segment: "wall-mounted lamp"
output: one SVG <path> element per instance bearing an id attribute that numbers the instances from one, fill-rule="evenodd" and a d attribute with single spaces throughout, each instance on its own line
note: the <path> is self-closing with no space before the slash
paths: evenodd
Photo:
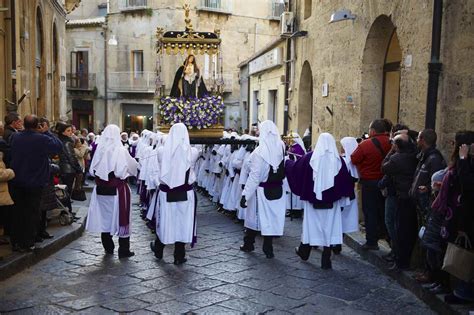
<path id="1" fill-rule="evenodd" d="M 329 23 L 332 23 L 347 20 L 355 20 L 356 16 L 352 14 L 350 10 L 346 10 L 345 9 L 341 10 L 334 12 L 331 16 Z"/>
<path id="2" fill-rule="evenodd" d="M 108 41 L 108 45 L 112 46 L 116 46 L 118 45 L 118 41 L 117 40 L 116 35 L 111 35 L 111 37 Z"/>

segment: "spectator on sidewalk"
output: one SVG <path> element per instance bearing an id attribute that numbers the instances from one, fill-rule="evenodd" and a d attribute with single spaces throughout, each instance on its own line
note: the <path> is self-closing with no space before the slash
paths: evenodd
<path id="1" fill-rule="evenodd" d="M 401 134 L 394 137 L 392 150 L 385 159 L 382 165 L 382 169 L 383 173 L 391 177 L 395 189 L 396 201 L 395 232 L 395 262 L 391 269 L 395 270 L 402 269 L 400 270 L 408 269 L 410 265 L 411 256 L 417 237 L 417 216 L 414 210 L 414 205 L 413 200 L 409 198 L 409 191 L 413 180 L 413 176 L 417 165 L 416 152 L 415 146 L 410 141 L 408 134 Z"/>
<path id="2" fill-rule="evenodd" d="M 72 126 L 68 124 L 61 123 L 56 126 L 59 138 L 63 144 L 63 148 L 59 155 L 59 164 L 61 172 L 61 182 L 67 186 L 67 191 L 69 195 L 69 202 L 67 206 L 72 214 L 72 206 L 70 202 L 70 198 L 72 193 L 74 181 L 77 174 L 82 174 L 83 170 L 80 165 L 74 151 L 74 144 Z"/>
<path id="3" fill-rule="evenodd" d="M 23 122 L 19 114 L 15 112 L 11 112 L 5 116 L 5 129 L 4 133 L 3 138 L 9 145 L 11 141 L 11 135 L 19 131 L 23 130 Z"/>
<path id="4" fill-rule="evenodd" d="M 364 215 L 366 234 L 366 242 L 362 247 L 363 250 L 378 250 L 378 239 L 386 233 L 384 218 L 384 198 L 378 186 L 378 182 L 383 176 L 381 169 L 381 164 L 391 147 L 387 130 L 387 124 L 384 120 L 376 119 L 370 124 L 369 131 L 369 139 L 362 141 L 351 156 L 351 161 L 357 168 L 361 179 L 360 183 L 362 186 L 362 206 Z"/>
<path id="5" fill-rule="evenodd" d="M 0 138 L 0 225 L 3 229 L 3 234 L 0 238 L 0 245 L 5 245 L 10 243 L 4 236 L 9 235 L 10 231 L 10 220 L 12 213 L 12 208 L 13 202 L 10 195 L 8 187 L 8 183 L 14 176 L 14 171 L 6 167 L 3 158 L 4 154 L 2 148 L 8 146 L 4 140 Z M 4 129 L 2 124 L 0 122 L 0 136 L 3 136 Z"/>
<path id="6" fill-rule="evenodd" d="M 24 119 L 24 124 L 25 130 L 12 136 L 11 143 L 11 155 L 12 159 L 11 166 L 16 176 L 12 181 L 12 185 L 11 195 L 14 202 L 14 210 L 11 240 L 13 249 L 23 251 L 30 251 L 34 249 L 35 238 L 40 216 L 40 203 L 42 191 L 49 178 L 50 168 L 49 157 L 60 152 L 63 148 L 61 141 L 52 134 L 46 124 L 40 124 L 37 116 L 33 115 L 27 115 Z"/>

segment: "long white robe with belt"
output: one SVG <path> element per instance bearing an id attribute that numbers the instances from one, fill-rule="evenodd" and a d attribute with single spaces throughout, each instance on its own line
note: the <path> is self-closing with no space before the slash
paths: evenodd
<path id="1" fill-rule="evenodd" d="M 259 186 L 259 184 L 267 181 L 268 176 L 270 169 L 270 164 L 264 161 L 263 158 L 256 154 L 252 154 L 249 175 L 244 188 L 243 194 L 246 198 L 248 200 L 255 195 L 257 200 L 258 216 L 260 226 L 261 234 L 265 236 L 283 236 L 286 210 L 286 197 L 284 191 L 280 198 L 275 200 L 269 200 L 265 197 L 264 188 Z"/>
<path id="2" fill-rule="evenodd" d="M 176 242 L 191 243 L 193 238 L 193 231 L 195 232 L 195 199 L 194 190 L 187 191 L 187 201 L 175 202 L 167 202 L 166 193 L 161 191 L 158 193 L 158 204 L 156 212 L 156 233 L 160 240 L 164 244 L 173 244 Z M 193 184 L 196 180 L 196 176 L 194 170 L 194 166 L 199 154 L 197 148 L 191 148 L 191 164 L 188 182 L 188 184 Z M 160 148 L 158 151 L 158 162 L 161 163 L 164 148 Z"/>

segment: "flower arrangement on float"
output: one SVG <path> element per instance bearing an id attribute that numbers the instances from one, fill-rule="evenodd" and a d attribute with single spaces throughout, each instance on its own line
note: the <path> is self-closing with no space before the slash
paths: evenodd
<path id="1" fill-rule="evenodd" d="M 218 95 L 211 95 L 200 98 L 176 98 L 168 96 L 161 98 L 159 104 L 159 112 L 162 123 L 172 126 L 177 123 L 183 123 L 190 129 L 196 128 L 197 130 L 209 128 L 218 124 L 224 113 L 225 104 L 222 97 Z"/>

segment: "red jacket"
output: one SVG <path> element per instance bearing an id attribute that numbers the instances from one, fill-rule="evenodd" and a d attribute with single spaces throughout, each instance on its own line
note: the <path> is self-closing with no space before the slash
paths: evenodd
<path id="1" fill-rule="evenodd" d="M 383 176 L 381 169 L 381 165 L 384 159 L 386 154 L 390 151 L 391 145 L 389 140 L 389 136 L 385 134 L 378 134 L 360 143 L 356 150 L 355 150 L 351 156 L 351 161 L 357 168 L 359 172 L 361 179 L 366 180 L 380 180 Z M 372 140 L 372 138 L 376 138 L 379 142 L 384 152 L 383 156 L 379 149 L 378 149 Z"/>

